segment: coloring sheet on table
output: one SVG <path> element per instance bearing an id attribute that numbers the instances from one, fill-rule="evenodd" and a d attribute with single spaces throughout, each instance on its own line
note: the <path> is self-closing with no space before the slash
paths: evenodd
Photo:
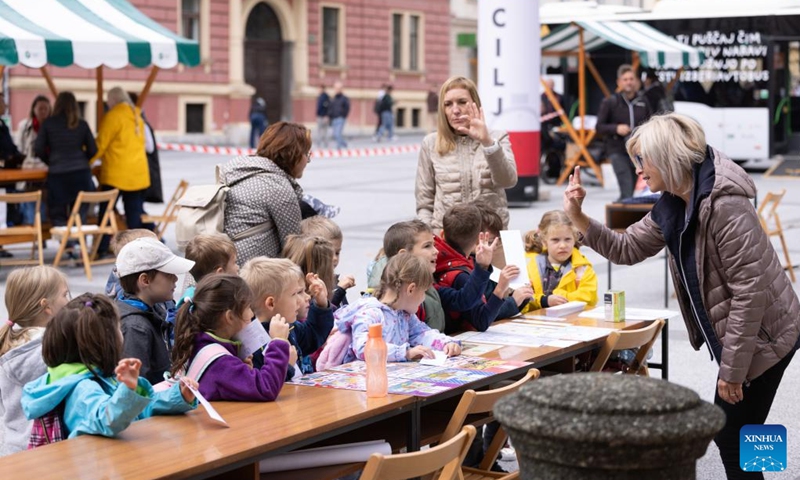
<path id="1" fill-rule="evenodd" d="M 473 356 L 480 356 L 493 351 L 498 350 L 502 346 L 497 345 L 462 342 L 462 355 Z"/>
<path id="2" fill-rule="evenodd" d="M 400 362 L 387 364 L 388 388 L 389 393 L 422 396 L 428 396 L 492 376 L 529 365 L 529 362 L 510 361 L 464 356 L 446 358 L 444 365 L 424 365 L 417 362 Z M 301 385 L 365 391 L 365 362 L 356 361 L 333 368 L 329 371 L 305 375 L 289 382 Z"/>

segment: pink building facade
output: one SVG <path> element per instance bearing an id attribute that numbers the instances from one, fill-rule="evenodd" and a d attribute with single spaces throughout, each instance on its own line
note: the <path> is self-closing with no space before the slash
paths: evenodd
<path id="1" fill-rule="evenodd" d="M 248 113 L 253 94 L 266 99 L 270 122 L 282 119 L 313 125 L 316 121 L 316 99 L 321 84 L 331 88 L 335 82 L 341 82 L 352 104 L 346 133 L 370 134 L 377 121 L 372 107 L 382 84 L 393 84 L 396 103 L 396 125 L 400 130 L 427 128 L 426 96 L 431 86 L 441 84 L 449 75 L 450 7 L 448 0 L 345 0 L 333 1 L 307 0 L 130 0 L 142 13 L 184 36 L 199 41 L 202 61 L 200 66 L 160 71 L 143 108 L 160 139 L 243 144 L 249 132 Z M 35 95 L 50 94 L 39 71 L 16 65 L 7 69 L 10 113 L 14 127 L 25 118 Z M 96 125 L 96 86 L 94 70 L 47 67 L 58 89 L 74 92 L 91 127 Z M 150 70 L 130 67 L 117 70 L 103 68 L 105 92 L 116 85 L 137 93 L 143 87 Z"/>

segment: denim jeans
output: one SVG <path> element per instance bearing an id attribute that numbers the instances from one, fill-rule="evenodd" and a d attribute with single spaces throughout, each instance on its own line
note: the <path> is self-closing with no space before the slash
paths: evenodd
<path id="1" fill-rule="evenodd" d="M 336 142 L 337 148 L 347 148 L 347 143 L 344 139 L 343 135 L 343 131 L 346 119 L 345 117 L 337 117 L 332 119 L 332 123 L 333 137 Z"/>
<path id="2" fill-rule="evenodd" d="M 259 140 L 261 136 L 267 128 L 267 121 L 266 117 L 262 114 L 254 114 L 250 116 L 251 127 L 250 140 L 250 148 L 256 148 Z"/>
<path id="3" fill-rule="evenodd" d="M 392 110 L 387 110 L 382 112 L 381 113 L 381 124 L 377 134 L 379 140 L 382 136 L 384 131 L 388 132 L 387 138 L 392 140 L 393 136 L 394 120 Z"/>
<path id="4" fill-rule="evenodd" d="M 317 140 L 322 147 L 327 147 L 329 134 L 329 127 L 330 121 L 329 117 L 317 117 L 318 135 Z"/>

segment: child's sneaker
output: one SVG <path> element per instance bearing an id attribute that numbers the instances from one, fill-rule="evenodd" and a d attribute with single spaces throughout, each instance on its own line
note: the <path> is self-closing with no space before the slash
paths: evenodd
<path id="1" fill-rule="evenodd" d="M 499 459 L 505 462 L 517 461 L 517 457 L 515 449 L 511 446 L 501 449 Z"/>

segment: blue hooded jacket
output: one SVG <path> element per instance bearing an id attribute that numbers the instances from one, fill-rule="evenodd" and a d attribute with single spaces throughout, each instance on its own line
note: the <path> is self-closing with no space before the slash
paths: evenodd
<path id="1" fill-rule="evenodd" d="M 181 395 L 178 382 L 165 391 L 155 392 L 151 384 L 140 376 L 136 392 L 112 378 L 96 378 L 89 371 L 68 375 L 50 384 L 50 376 L 54 369 L 24 386 L 21 403 L 24 413 L 28 419 L 40 418 L 53 410 L 65 400 L 63 420 L 71 438 L 86 434 L 91 434 L 112 437 L 127 428 L 133 421 L 150 417 L 154 415 L 183 413 L 196 407 L 196 401 L 191 404 L 187 403 Z"/>

